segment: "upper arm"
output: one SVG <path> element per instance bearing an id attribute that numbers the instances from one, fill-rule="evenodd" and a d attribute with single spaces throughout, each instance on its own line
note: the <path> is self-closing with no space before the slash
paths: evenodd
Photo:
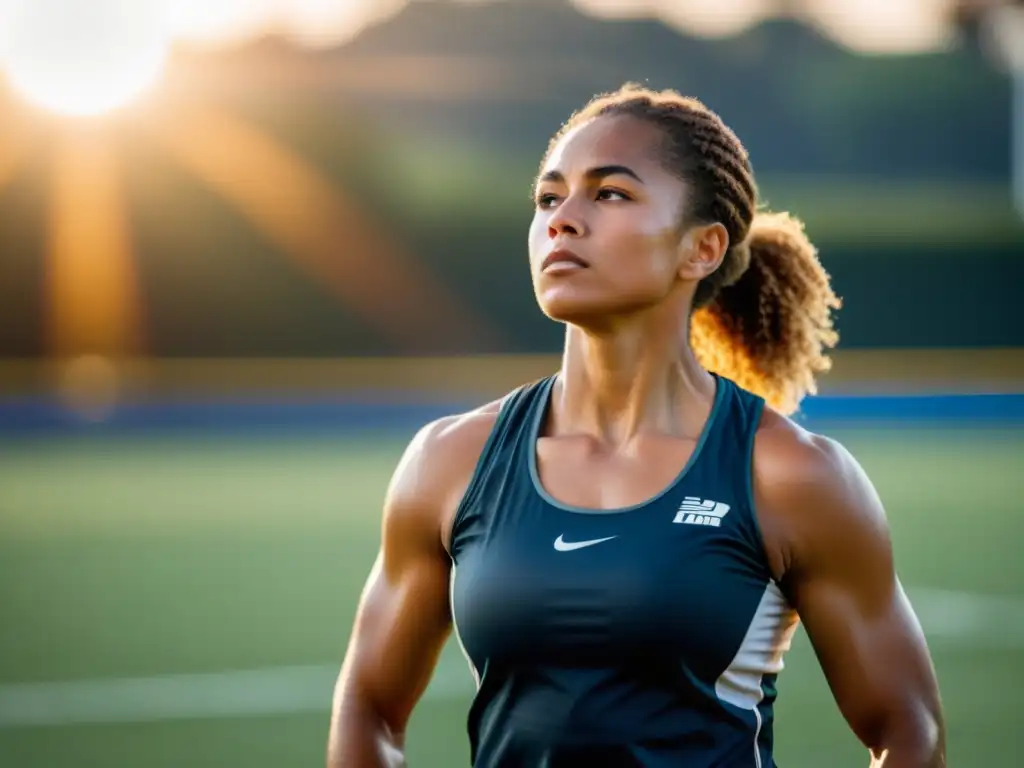
<path id="1" fill-rule="evenodd" d="M 784 534 L 786 567 L 781 584 L 800 616 L 839 707 L 857 736 L 870 748 L 890 746 L 894 731 L 910 732 L 930 745 L 937 760 L 942 750 L 942 717 L 936 678 L 922 630 L 896 575 L 888 526 L 879 496 L 857 461 L 839 443 L 817 436 L 792 437 L 785 446 L 777 446 L 768 471 L 759 478 L 759 495 Z"/>
<path id="2" fill-rule="evenodd" d="M 444 526 L 465 489 L 493 418 L 478 415 L 443 419 L 424 428 L 409 445 L 393 475 L 385 498 L 380 549 L 361 596 L 336 693 L 336 706 L 370 706 L 394 734 L 401 734 L 414 706 L 428 684 L 441 649 L 450 632 L 448 589 L 451 562 L 441 538 Z"/>

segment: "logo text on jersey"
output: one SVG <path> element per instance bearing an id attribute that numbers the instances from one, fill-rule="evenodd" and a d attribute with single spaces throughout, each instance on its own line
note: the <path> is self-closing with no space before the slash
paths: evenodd
<path id="1" fill-rule="evenodd" d="M 730 505 L 712 500 L 707 500 L 696 497 L 685 497 L 672 523 L 720 527 L 722 518 L 730 511 Z"/>
<path id="2" fill-rule="evenodd" d="M 566 552 L 584 548 L 608 541 L 618 536 L 611 536 L 602 538 L 572 542 L 566 542 L 561 534 L 554 542 L 554 549 L 561 552 Z"/>

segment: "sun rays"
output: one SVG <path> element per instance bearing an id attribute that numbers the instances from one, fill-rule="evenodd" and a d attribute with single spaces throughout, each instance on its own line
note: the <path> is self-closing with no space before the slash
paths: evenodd
<path id="1" fill-rule="evenodd" d="M 125 204 L 121 191 L 111 136 L 90 131 L 65 135 L 56 148 L 53 169 L 46 293 L 48 318 L 47 332 L 50 349 L 60 357 L 93 354 L 116 358 L 128 357 L 140 353 L 142 327 L 140 305 Z"/>
<path id="2" fill-rule="evenodd" d="M 215 108 L 194 108 L 176 116 L 169 124 L 154 124 L 153 135 L 180 164 L 232 205 L 302 271 L 320 283 L 387 341 L 405 350 L 420 349 L 438 339 L 447 340 L 441 346 L 453 351 L 482 341 L 487 332 L 475 315 L 418 261 L 388 235 L 386 223 L 380 222 L 299 156 L 251 124 Z"/>
<path id="3" fill-rule="evenodd" d="M 126 198 L 119 167 L 119 143 L 131 131 L 131 140 L 150 143 L 223 199 L 290 264 L 351 311 L 386 345 L 402 353 L 450 353 L 490 345 L 495 337 L 482 318 L 453 293 L 369 211 L 297 153 L 255 125 L 220 108 L 200 107 L 185 98 L 161 111 L 158 119 L 128 119 L 109 123 L 64 124 L 52 132 L 53 141 L 32 141 L 32 131 L 38 129 L 27 112 L 0 101 L 0 193 L 28 165 L 24 159 L 36 152 L 47 152 L 45 167 L 49 167 L 47 253 L 44 287 L 47 351 L 63 360 L 96 354 L 113 360 L 146 355 L 145 297 L 138 280 L 138 260 L 147 257 L 133 246 L 130 200 Z"/>
<path id="4" fill-rule="evenodd" d="M 206 17 L 207 3 L 150 3 L 103 0 L 84 5 L 63 0 L 2 0 L 4 24 L 0 26 L 0 63 L 10 93 L 53 112 L 85 119 L 62 122 L 0 99 L 0 193 L 25 170 L 25 158 L 41 151 L 49 172 L 44 292 L 46 345 L 59 358 L 94 356 L 122 359 L 146 354 L 145 300 L 138 277 L 140 259 L 147 258 L 133 246 L 131 211 L 138 201 L 127 199 L 118 160 L 121 140 L 151 142 L 222 198 L 289 263 L 341 303 L 384 343 L 399 352 L 453 352 L 476 347 L 490 336 L 481 318 L 447 288 L 370 213 L 292 149 L 281 144 L 255 125 L 221 109 L 197 106 L 199 92 L 177 93 L 170 103 L 155 97 L 148 105 L 128 104 L 156 83 L 163 70 L 173 34 Z M 357 30 L 383 9 L 383 4 L 350 4 L 340 20 Z M 147 106 L 160 112 L 158 120 L 146 120 Z M 46 134 L 46 141 L 34 141 L 33 130 Z"/>
<path id="5" fill-rule="evenodd" d="M 0 193 L 14 177 L 20 166 L 25 154 L 26 136 L 26 131 L 23 121 L 11 116 L 6 119 L 0 119 Z"/>

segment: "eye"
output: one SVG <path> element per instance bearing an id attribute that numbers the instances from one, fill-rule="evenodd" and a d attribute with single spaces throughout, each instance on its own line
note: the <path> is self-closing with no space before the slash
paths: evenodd
<path id="1" fill-rule="evenodd" d="M 597 200 L 629 200 L 630 198 L 627 194 L 619 190 L 610 188 L 603 188 L 598 191 L 597 196 Z"/>
<path id="2" fill-rule="evenodd" d="M 536 195 L 535 203 L 538 208 L 550 208 L 557 200 L 557 196 L 550 193 Z"/>

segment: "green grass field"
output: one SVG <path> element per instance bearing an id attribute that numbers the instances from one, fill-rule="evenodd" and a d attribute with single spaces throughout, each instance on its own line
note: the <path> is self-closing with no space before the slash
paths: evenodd
<path id="1" fill-rule="evenodd" d="M 341 659 L 358 594 L 377 547 L 380 497 L 403 442 L 379 435 L 359 438 L 185 436 L 11 440 L 0 444 L 0 767 L 132 768 L 322 766 L 333 670 Z M 1024 432 L 1008 430 L 834 431 L 866 465 L 889 509 L 899 567 L 931 640 L 948 716 L 950 765 L 999 768 L 1022 765 L 1017 693 L 1024 687 L 1024 572 L 1017 559 L 1024 530 Z M 844 727 L 804 636 L 800 636 L 780 681 L 777 760 L 785 768 L 867 766 L 867 756 Z M 413 768 L 444 768 L 468 764 L 464 720 L 472 685 L 456 649 L 449 647 L 410 728 L 409 753 Z"/>

